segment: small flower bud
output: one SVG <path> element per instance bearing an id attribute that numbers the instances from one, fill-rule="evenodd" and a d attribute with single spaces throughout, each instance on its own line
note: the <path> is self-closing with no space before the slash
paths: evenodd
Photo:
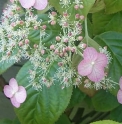
<path id="1" fill-rule="evenodd" d="M 65 11 L 63 14 L 64 17 L 67 17 L 68 15 L 67 11 L 66 13 Z"/>
<path id="2" fill-rule="evenodd" d="M 54 52 L 55 54 L 59 54 L 59 52 L 57 48 Z"/>
<path id="3" fill-rule="evenodd" d="M 19 43 L 19 46 L 22 46 L 23 44 L 23 42 L 21 40 Z"/>
<path id="4" fill-rule="evenodd" d="M 52 16 L 56 16 L 58 14 L 54 11 L 52 11 L 51 14 Z"/>
<path id="5" fill-rule="evenodd" d="M 80 17 L 79 13 L 78 15 L 77 13 L 75 16 L 76 19 L 79 19 Z"/>
<path id="6" fill-rule="evenodd" d="M 44 55 L 45 54 L 45 50 L 41 50 L 41 54 Z"/>
<path id="7" fill-rule="evenodd" d="M 75 5 L 74 7 L 77 11 L 79 9 L 79 5 Z"/>
<path id="8" fill-rule="evenodd" d="M 80 17 L 81 21 L 82 20 L 85 18 L 82 14 Z"/>
<path id="9" fill-rule="evenodd" d="M 60 57 L 63 57 L 64 54 L 62 53 L 60 53 Z"/>
<path id="10" fill-rule="evenodd" d="M 21 20 L 19 23 L 21 24 L 19 25 L 23 25 L 24 23 L 25 22 Z"/>
<path id="11" fill-rule="evenodd" d="M 80 41 L 84 38 L 81 36 L 79 36 L 78 39 Z"/>
<path id="12" fill-rule="evenodd" d="M 71 49 L 72 52 L 75 52 L 76 49 L 73 47 Z"/>
<path id="13" fill-rule="evenodd" d="M 48 27 L 46 25 L 42 25 L 42 29 L 44 30 Z"/>
<path id="14" fill-rule="evenodd" d="M 54 44 L 53 46 L 52 44 L 50 47 L 51 50 L 54 50 L 55 48 Z"/>
<path id="15" fill-rule="evenodd" d="M 56 41 L 60 41 L 62 39 L 58 36 L 56 36 Z"/>
<path id="16" fill-rule="evenodd" d="M 27 39 L 25 39 L 25 44 L 28 44 L 29 42 L 29 40 Z"/>
<path id="17" fill-rule="evenodd" d="M 80 8 L 83 9 L 85 7 L 82 5 L 80 5 Z"/>
<path id="18" fill-rule="evenodd" d="M 68 38 L 66 38 L 62 41 L 66 43 L 69 41 Z"/>
<path id="19" fill-rule="evenodd" d="M 15 27 L 16 25 L 13 21 L 11 24 L 12 27 Z"/>
<path id="20" fill-rule="evenodd" d="M 60 62 L 59 61 L 58 66 L 62 66 L 63 64 L 64 63 Z"/>
<path id="21" fill-rule="evenodd" d="M 7 55 L 10 56 L 11 54 L 10 50 L 8 53 L 7 51 Z"/>
<path id="22" fill-rule="evenodd" d="M 54 19 L 52 22 L 51 20 L 51 25 L 55 25 L 56 23 L 56 21 Z"/>
<path id="23" fill-rule="evenodd" d="M 37 30 L 38 28 L 38 26 L 34 26 L 34 29 Z"/>
<path id="24" fill-rule="evenodd" d="M 37 46 L 39 45 L 35 44 L 33 46 L 35 49 L 39 47 Z"/>
<path id="25" fill-rule="evenodd" d="M 82 48 L 86 48 L 87 46 L 87 44 L 83 43 L 82 46 Z"/>

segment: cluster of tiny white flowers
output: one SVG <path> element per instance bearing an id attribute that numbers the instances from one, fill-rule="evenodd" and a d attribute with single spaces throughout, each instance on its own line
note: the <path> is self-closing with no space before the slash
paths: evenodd
<path id="1" fill-rule="evenodd" d="M 104 89 L 104 90 L 109 89 L 115 88 L 115 85 L 117 85 L 117 83 L 113 81 L 110 77 L 108 78 L 104 77 L 100 82 L 96 82 L 94 83 L 92 82 L 88 79 L 87 78 L 84 82 L 84 87 L 87 88 L 93 89 L 91 88 L 93 88 L 97 90 Z"/>
<path id="2" fill-rule="evenodd" d="M 58 2 L 62 5 L 62 9 L 64 6 L 66 8 L 67 6 L 68 8 L 71 3 L 71 1 L 69 0 L 60 0 L 60 2 Z"/>
<path id="3" fill-rule="evenodd" d="M 50 43 L 52 44 L 48 47 L 45 46 L 45 43 L 42 42 L 44 38 L 48 38 L 48 34 L 46 32 L 46 25 L 43 25 L 43 19 L 39 18 L 35 13 L 34 15 L 34 9 L 32 8 L 28 9 L 27 8 L 25 13 L 22 8 L 18 6 L 18 0 L 15 0 L 15 3 L 8 7 L 4 12 L 2 18 L 2 23 L 0 26 L 0 53 L 2 57 L 1 58 L 0 62 L 5 62 L 3 61 L 12 62 L 10 61 L 18 62 L 22 59 L 28 59 L 31 63 L 32 67 L 29 71 L 29 76 L 27 77 L 29 81 L 33 88 L 37 90 L 42 89 L 43 84 L 44 86 L 50 87 L 55 81 L 59 82 L 62 88 L 72 85 L 79 86 L 82 82 L 82 78 L 78 73 L 76 68 L 72 67 L 72 57 L 74 53 L 82 56 L 82 53 L 86 47 L 86 44 L 83 43 L 82 42 L 80 46 L 75 45 L 83 39 L 82 34 L 82 22 L 84 18 L 84 16 L 77 13 L 74 17 L 74 21 L 70 21 L 71 13 L 68 13 L 68 10 L 64 9 L 64 11 L 59 17 L 59 14 L 54 11 L 50 12 L 48 16 L 49 18 L 48 24 L 52 26 L 59 25 L 61 29 L 61 32 L 55 37 L 55 41 Z M 107 89 L 114 87 L 115 86 L 111 85 L 115 83 L 110 79 L 105 78 L 101 81 L 97 83 L 94 83 L 87 79 L 84 83 L 84 87 L 89 88 L 94 88 L 97 90 L 102 88 Z M 31 40 L 29 37 L 31 31 L 36 31 L 36 30 L 40 31 L 40 40 L 37 44 L 33 44 Z M 74 0 L 73 5 L 74 3 L 74 8 L 76 12 L 79 8 L 83 8 L 83 4 L 82 0 Z M 63 7 L 68 8 L 72 2 L 69 0 L 60 0 L 59 4 Z M 108 60 L 108 65 L 111 61 L 111 56 L 109 52 L 104 48 L 105 49 L 100 48 L 100 52 L 105 54 L 107 56 Z M 54 65 L 57 67 L 54 67 L 55 71 L 52 75 L 51 72 L 52 65 Z"/>

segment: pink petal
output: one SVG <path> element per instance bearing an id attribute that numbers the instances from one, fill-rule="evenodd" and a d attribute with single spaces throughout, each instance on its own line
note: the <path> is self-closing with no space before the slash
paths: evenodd
<path id="1" fill-rule="evenodd" d="M 14 1 L 15 0 L 11 0 L 9 1 L 13 3 Z"/>
<path id="2" fill-rule="evenodd" d="M 41 10 L 45 9 L 48 3 L 48 1 L 46 0 L 36 0 L 34 6 L 34 8 L 38 9 L 36 10 Z"/>
<path id="3" fill-rule="evenodd" d="M 91 62 L 96 60 L 98 56 L 98 52 L 93 48 L 91 47 L 87 47 L 84 51 L 83 56 L 85 60 L 87 60 L 91 61 Z"/>
<path id="4" fill-rule="evenodd" d="M 94 65 L 93 69 L 92 70 L 92 71 L 88 76 L 89 79 L 94 82 L 98 82 L 102 80 L 105 75 L 104 70 L 105 69 L 98 67 L 100 66 Z"/>
<path id="5" fill-rule="evenodd" d="M 12 88 L 10 87 L 12 86 L 6 85 L 5 85 L 3 90 L 5 95 L 9 98 L 11 98 L 12 97 L 14 93 Z"/>
<path id="6" fill-rule="evenodd" d="M 92 63 L 87 60 L 83 60 L 79 63 L 78 68 L 78 73 L 83 76 L 86 76 L 90 74 L 92 70 L 93 65 L 91 64 Z"/>
<path id="7" fill-rule="evenodd" d="M 119 82 L 120 88 L 122 91 L 122 78 L 121 76 Z"/>
<path id="8" fill-rule="evenodd" d="M 29 8 L 33 6 L 35 2 L 35 0 L 19 0 L 19 1 L 22 6 L 22 7 L 27 8 Z"/>
<path id="9" fill-rule="evenodd" d="M 9 84 L 13 90 L 14 93 L 18 91 L 18 86 L 17 81 L 13 78 L 11 78 L 9 82 Z"/>
<path id="10" fill-rule="evenodd" d="M 23 103 L 25 100 L 27 96 L 25 88 L 23 86 L 19 86 L 19 90 L 18 91 L 15 95 L 16 101 L 20 103 Z"/>
<path id="11" fill-rule="evenodd" d="M 17 108 L 21 107 L 20 106 L 20 103 L 18 102 L 17 101 L 14 95 L 11 99 L 11 102 L 13 105 L 14 106 Z"/>
<path id="12" fill-rule="evenodd" d="M 117 94 L 117 99 L 120 104 L 122 104 L 122 90 L 119 90 Z"/>
<path id="13" fill-rule="evenodd" d="M 106 67 L 107 65 L 108 60 L 106 55 L 102 53 L 98 53 L 98 57 L 96 61 L 96 64 L 100 66 L 101 67 Z"/>

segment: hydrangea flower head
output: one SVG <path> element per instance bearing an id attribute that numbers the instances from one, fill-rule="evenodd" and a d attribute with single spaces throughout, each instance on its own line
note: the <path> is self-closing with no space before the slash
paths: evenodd
<path id="1" fill-rule="evenodd" d="M 48 3 L 48 1 L 46 0 L 19 0 L 22 6 L 22 7 L 27 8 L 29 8 L 33 6 L 34 8 L 38 10 L 42 10 L 45 9 Z"/>
<path id="2" fill-rule="evenodd" d="M 5 85 L 4 88 L 4 93 L 9 99 L 10 97 L 11 102 L 13 105 L 14 106 L 17 108 L 21 106 L 19 105 L 25 101 L 27 95 L 26 92 L 25 88 L 22 86 L 18 86 L 17 82 L 13 77 L 11 80 L 10 78 L 9 85 Z"/>
<path id="3" fill-rule="evenodd" d="M 105 75 L 104 70 L 104 69 L 107 65 L 108 60 L 107 59 L 106 55 L 102 53 L 98 53 L 93 47 L 88 47 L 84 50 L 83 55 L 83 60 L 79 63 L 78 68 L 78 73 L 82 76 L 87 76 L 90 80 L 94 82 L 98 82 L 102 80 Z"/>
<path id="4" fill-rule="evenodd" d="M 122 76 L 119 81 L 119 84 L 120 88 L 117 94 L 117 98 L 119 103 L 122 104 Z"/>

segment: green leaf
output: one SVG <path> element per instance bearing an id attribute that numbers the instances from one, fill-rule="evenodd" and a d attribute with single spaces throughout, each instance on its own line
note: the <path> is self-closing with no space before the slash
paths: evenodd
<path id="1" fill-rule="evenodd" d="M 83 0 L 84 9 L 83 10 L 83 15 L 87 16 L 87 15 L 94 4 L 96 0 Z"/>
<path id="2" fill-rule="evenodd" d="M 74 88 L 73 91 L 72 96 L 70 101 L 70 105 L 69 103 L 68 108 L 71 108 L 79 103 L 81 103 L 84 99 L 86 96 L 86 94 L 85 94 L 78 89 L 80 88 Z M 62 124 L 63 124 L 63 123 L 62 122 Z"/>
<path id="3" fill-rule="evenodd" d="M 122 74 L 122 33 L 112 32 L 108 32 L 101 34 L 95 37 L 94 40 L 98 42 L 101 46 L 107 46 L 109 51 L 110 51 L 113 59 L 112 58 L 112 63 L 110 64 L 108 76 L 112 78 L 112 80 L 116 81 L 118 83 L 120 78 Z M 111 92 L 116 95 L 118 91 L 118 86 L 116 86 Z"/>
<path id="4" fill-rule="evenodd" d="M 106 13 L 109 14 L 115 13 L 121 11 L 122 9 L 122 0 L 104 0 L 106 7 Z"/>
<path id="5" fill-rule="evenodd" d="M 0 74 L 2 74 L 9 68 L 14 64 L 14 62 L 10 62 L 4 61 L 4 63 L 2 62 L 0 62 Z"/>
<path id="6" fill-rule="evenodd" d="M 95 4 L 93 6 L 90 10 L 90 13 L 94 13 L 99 12 L 99 11 L 104 9 L 105 7 L 105 5 L 104 0 L 96 0 Z"/>
<path id="7" fill-rule="evenodd" d="M 120 124 L 120 123 L 110 120 L 102 120 L 104 121 L 99 121 L 91 123 L 89 124 Z"/>
<path id="8" fill-rule="evenodd" d="M 100 11 L 100 12 L 95 13 L 92 15 L 93 25 L 93 34 L 96 35 L 100 34 L 107 31 L 113 31 L 122 32 L 122 28 L 121 28 L 122 26 L 122 22 L 121 24 L 122 20 L 122 12 L 120 12 L 113 14 L 109 15 L 105 14 L 105 13 L 104 11 Z"/>
<path id="9" fill-rule="evenodd" d="M 27 97 L 26 101 L 22 104 L 20 108 L 16 109 L 15 110 L 16 113 L 21 123 L 22 124 L 54 124 L 54 122 L 56 122 L 62 113 L 63 113 L 67 106 L 70 100 L 72 92 L 72 87 L 70 87 L 62 89 L 60 83 L 60 82 L 55 81 L 55 85 L 52 85 L 52 86 L 48 88 L 44 86 L 42 87 L 42 91 L 38 91 L 34 90 L 31 86 L 27 88 Z M 30 68 L 31 70 L 32 66 L 30 62 L 27 62 L 20 70 L 16 77 L 19 84 L 20 85 L 26 86 L 29 85 L 28 76 L 28 72 Z M 56 64 L 54 63 L 50 69 L 50 75 L 54 73 L 56 68 Z"/>
<path id="10" fill-rule="evenodd" d="M 8 119 L 2 119 L 1 121 L 0 119 L 0 124 L 12 124 L 12 121 Z"/>
<path id="11" fill-rule="evenodd" d="M 63 114 L 55 124 L 71 124 L 71 123 L 68 118 L 67 115 Z"/>
<path id="12" fill-rule="evenodd" d="M 38 19 L 38 20 L 41 19 L 42 21 L 41 25 L 46 25 L 46 31 L 45 29 L 46 36 L 42 39 L 41 40 L 44 45 L 44 46 L 48 47 L 53 43 L 55 42 L 55 37 L 59 35 L 61 29 L 59 25 L 57 24 L 53 26 L 51 24 L 50 25 L 48 21 L 49 21 L 48 15 L 46 14 L 40 14 L 42 15 L 37 15 L 39 16 Z M 29 34 L 28 38 L 31 42 L 32 47 L 34 44 L 39 44 L 40 42 L 40 30 L 37 30 L 31 29 Z"/>
<path id="13" fill-rule="evenodd" d="M 5 62 L 0 62 L 0 74 L 2 74 L 16 62 L 13 61 L 3 61 Z M 0 54 L 0 59 L 2 57 Z"/>
<path id="14" fill-rule="evenodd" d="M 11 124 L 21 124 L 17 117 L 13 120 L 13 123 Z"/>
<path id="15" fill-rule="evenodd" d="M 110 115 L 110 119 L 118 122 L 122 122 L 122 105 L 120 105 L 120 106 L 111 111 Z"/>
<path id="16" fill-rule="evenodd" d="M 107 91 L 102 90 L 100 91 L 92 97 L 92 102 L 94 107 L 96 111 L 106 112 L 111 110 L 117 107 L 118 105 L 119 107 L 119 104 L 116 97 Z"/>

